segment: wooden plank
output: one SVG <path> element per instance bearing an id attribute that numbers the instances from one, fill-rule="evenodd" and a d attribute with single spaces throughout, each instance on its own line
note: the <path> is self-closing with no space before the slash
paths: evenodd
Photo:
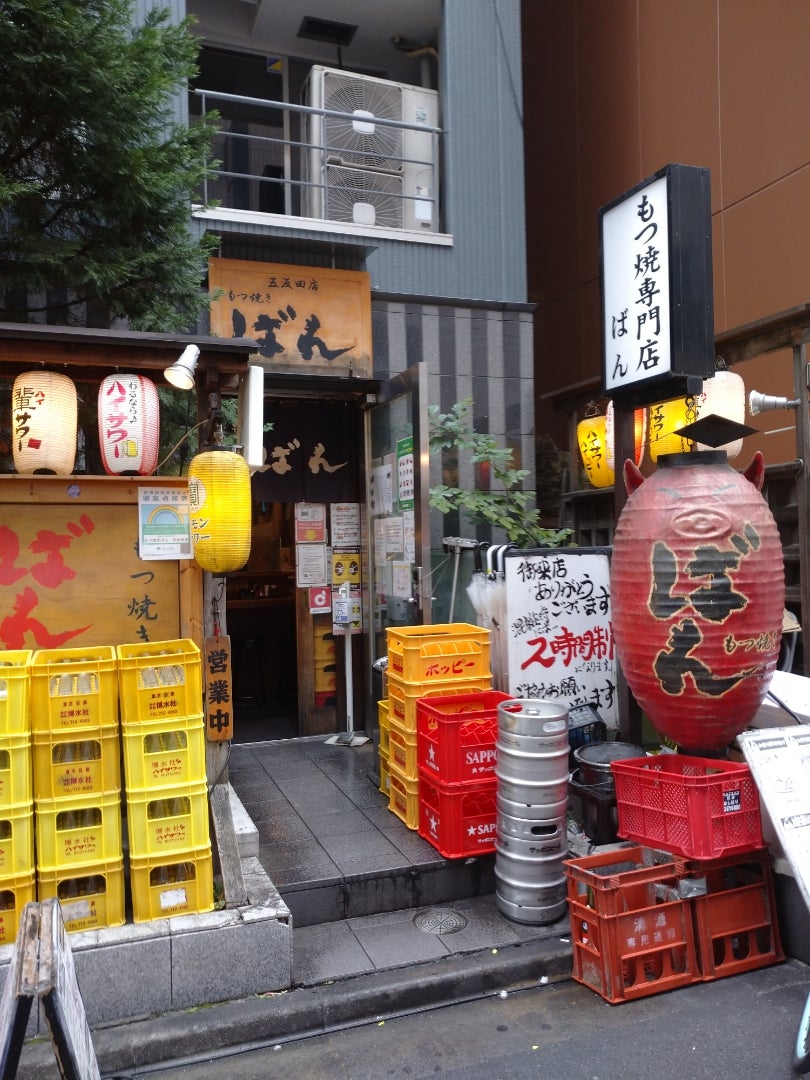
<path id="1" fill-rule="evenodd" d="M 15 948 L 9 967 L 0 1004 L 0 1080 L 12 1080 L 16 1075 L 30 1012 L 37 989 L 38 943 L 40 916 L 40 905 L 34 901 L 26 905 L 21 914 Z"/>
<path id="2" fill-rule="evenodd" d="M 209 802 L 213 832 L 215 839 L 223 887 L 226 908 L 245 906 L 248 902 L 247 892 L 242 872 L 241 859 L 233 821 L 228 782 L 221 782 L 214 785 L 210 793 Z"/>

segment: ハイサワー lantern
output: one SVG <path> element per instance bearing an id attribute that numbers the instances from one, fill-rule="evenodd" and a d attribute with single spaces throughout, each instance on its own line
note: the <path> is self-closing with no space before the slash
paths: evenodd
<path id="1" fill-rule="evenodd" d="M 242 455 L 224 448 L 205 451 L 195 456 L 189 465 L 189 503 L 192 549 L 195 560 L 203 569 L 215 574 L 224 574 L 241 569 L 249 558 L 251 543 L 251 489 L 249 468 Z"/>
<path id="2" fill-rule="evenodd" d="M 671 738 L 683 751 L 701 754 L 722 752 L 751 721 L 763 700 L 779 657 L 784 600 L 783 554 L 776 522 L 760 491 L 765 471 L 760 453 L 742 475 L 728 465 L 724 450 L 663 456 L 655 473 L 645 480 L 631 461 L 624 466 L 629 497 L 616 524 L 611 561 L 611 600 L 616 654 L 633 695 L 658 732 Z"/>
<path id="3" fill-rule="evenodd" d="M 100 447 L 103 466 L 109 475 L 150 475 L 157 466 L 160 426 L 158 393 L 154 383 L 147 378 L 136 374 L 115 374 L 106 377 L 100 385 L 98 399 L 98 422 Z"/>
<path id="4" fill-rule="evenodd" d="M 78 403 L 76 387 L 70 378 L 62 374 L 43 370 L 25 372 L 15 379 L 12 390 L 12 449 L 15 469 L 21 474 L 44 473 L 71 475 L 75 464 L 77 439 Z"/>
<path id="5" fill-rule="evenodd" d="M 577 440 L 581 457 L 589 482 L 596 488 L 608 487 L 614 483 L 614 470 L 608 467 L 608 460 L 605 415 L 598 414 L 587 416 L 577 424 Z"/>

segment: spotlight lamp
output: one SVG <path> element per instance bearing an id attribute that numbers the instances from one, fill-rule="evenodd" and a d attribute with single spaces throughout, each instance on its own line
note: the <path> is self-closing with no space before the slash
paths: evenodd
<path id="1" fill-rule="evenodd" d="M 182 390 L 189 390 L 193 388 L 195 383 L 195 371 L 200 352 L 200 348 L 193 344 L 189 344 L 185 348 L 179 358 L 169 367 L 165 369 L 164 374 L 167 380 L 175 387 Z"/>
<path id="2" fill-rule="evenodd" d="M 752 389 L 749 395 L 749 412 L 753 417 L 763 412 L 781 409 L 797 409 L 800 403 L 800 399 L 790 399 L 785 397 L 766 395 Z"/>

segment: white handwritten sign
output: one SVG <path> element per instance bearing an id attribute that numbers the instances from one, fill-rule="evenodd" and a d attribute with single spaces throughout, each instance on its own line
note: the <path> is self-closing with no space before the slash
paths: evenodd
<path id="1" fill-rule="evenodd" d="M 606 549 L 552 549 L 507 553 L 504 561 L 506 592 L 506 630 L 508 638 L 508 692 L 516 697 L 556 701 L 570 706 L 592 704 L 610 729 L 618 727 L 618 706 L 616 698 L 617 671 L 611 623 L 609 559 Z"/>

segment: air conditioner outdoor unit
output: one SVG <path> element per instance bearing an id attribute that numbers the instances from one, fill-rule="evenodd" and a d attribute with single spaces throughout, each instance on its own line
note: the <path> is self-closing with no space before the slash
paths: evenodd
<path id="1" fill-rule="evenodd" d="M 437 229 L 438 166 L 436 141 L 432 132 L 380 125 L 380 119 L 431 127 L 438 127 L 438 94 L 433 90 L 315 65 L 311 70 L 304 90 L 304 103 L 310 107 L 352 114 L 352 119 L 314 114 L 306 116 L 304 173 L 308 186 L 304 187 L 303 212 L 305 216 L 412 230 Z"/>

